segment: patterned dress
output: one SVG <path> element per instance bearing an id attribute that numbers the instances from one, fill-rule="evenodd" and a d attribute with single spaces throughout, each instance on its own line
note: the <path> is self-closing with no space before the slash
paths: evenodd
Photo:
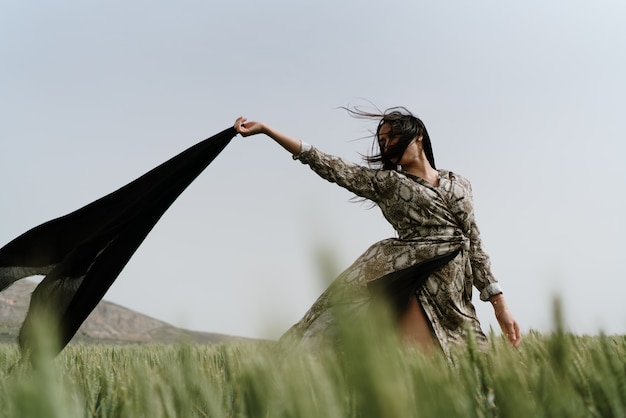
<path id="1" fill-rule="evenodd" d="M 303 318 L 288 331 L 283 338 L 296 341 L 301 346 L 314 347 L 326 338 L 334 322 L 331 306 L 340 303 L 352 311 L 367 307 L 371 296 L 367 285 L 382 277 L 437 257 L 458 251 L 452 260 L 428 276 L 423 286 L 415 291 L 431 325 L 435 337 L 444 352 L 449 355 L 450 346 L 467 341 L 469 329 L 481 343 L 487 340 L 481 329 L 471 299 L 473 285 L 478 289 L 482 301 L 502 292 L 491 272 L 489 258 L 482 249 L 480 237 L 474 218 L 470 183 L 462 177 L 449 171 L 439 170 L 439 183 L 437 187 L 420 178 L 403 172 L 367 168 L 324 153 L 304 143 L 302 150 L 295 158 L 307 165 L 323 178 L 377 204 L 385 217 L 397 232 L 399 238 L 389 238 L 373 244 L 346 270 L 334 282 L 317 300 Z"/>

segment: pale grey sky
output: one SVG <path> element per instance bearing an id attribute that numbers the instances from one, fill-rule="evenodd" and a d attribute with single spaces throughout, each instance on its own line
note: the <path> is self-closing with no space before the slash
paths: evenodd
<path id="1" fill-rule="evenodd" d="M 413 1 L 175 1 L 5 1 L 0 1 L 0 174 L 3 181 L 0 246 L 36 225 L 76 209 L 130 181 L 194 143 L 231 125 L 237 115 L 263 120 L 322 149 L 357 162 L 371 142 L 360 139 L 372 125 L 349 117 L 337 107 L 372 102 L 381 108 L 404 105 L 420 116 L 429 130 L 438 167 L 454 171 L 472 180 L 477 218 L 494 271 L 523 330 L 551 328 L 551 299 L 556 294 L 563 300 L 569 329 L 582 333 L 626 333 L 626 290 L 624 196 L 624 112 L 626 108 L 626 3 L 619 1 Z M 323 181 L 265 137 L 237 138 L 166 213 L 107 294 L 106 299 L 171 323 L 193 329 L 254 337 L 276 337 L 300 318 L 325 287 L 315 255 L 321 247 L 332 254 L 337 274 L 374 242 L 394 234 L 378 210 L 349 201 L 351 194 Z M 496 324 L 489 305 L 476 303 L 484 329 Z"/>

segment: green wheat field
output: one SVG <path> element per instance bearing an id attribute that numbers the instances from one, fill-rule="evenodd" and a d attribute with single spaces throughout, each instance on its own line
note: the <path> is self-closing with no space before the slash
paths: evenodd
<path id="1" fill-rule="evenodd" d="M 124 346 L 70 345 L 56 358 L 40 353 L 33 368 L 28 362 L 20 362 L 18 347 L 8 344 L 0 345 L 0 417 L 150 417 L 348 417 L 626 417 L 626 336 L 581 336 L 568 333 L 557 323 L 554 332 L 548 334 L 528 333 L 520 347 L 514 350 L 499 334 L 491 333 L 489 348 L 480 351 L 473 342 L 454 352 L 451 359 L 439 354 L 428 355 L 401 345 L 388 328 L 349 326 L 342 330 L 342 343 L 323 352 L 282 351 L 272 342 L 219 345 L 148 345 Z"/>

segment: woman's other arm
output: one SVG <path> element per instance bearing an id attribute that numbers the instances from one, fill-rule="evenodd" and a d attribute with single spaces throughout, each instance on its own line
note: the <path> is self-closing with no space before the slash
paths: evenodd
<path id="1" fill-rule="evenodd" d="M 492 304 L 496 318 L 502 330 L 506 335 L 512 346 L 517 347 L 520 343 L 522 338 L 519 326 L 506 304 L 505 297 L 501 294 L 490 297 L 490 301 Z"/>
<path id="2" fill-rule="evenodd" d="M 484 301 L 490 301 L 493 306 L 495 315 L 503 333 L 505 333 L 512 346 L 517 347 L 521 341 L 521 335 L 519 326 L 512 313 L 508 308 L 504 297 L 497 282 L 492 273 L 490 260 L 483 248 L 479 230 L 474 216 L 472 192 L 470 183 L 466 180 L 462 180 L 465 193 L 464 199 L 461 199 L 456 202 L 464 204 L 460 209 L 463 226 L 466 230 L 465 234 L 470 238 L 470 252 L 469 256 L 472 269 L 473 279 L 474 286 L 480 291 L 480 298 Z"/>

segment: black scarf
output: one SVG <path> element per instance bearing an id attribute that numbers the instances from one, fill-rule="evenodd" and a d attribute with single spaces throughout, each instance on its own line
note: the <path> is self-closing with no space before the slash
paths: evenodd
<path id="1" fill-rule="evenodd" d="M 18 279 L 37 274 L 45 276 L 32 295 L 28 314 L 20 331 L 19 343 L 23 352 L 32 349 L 34 325 L 40 315 L 44 315 L 57 330 L 59 341 L 58 354 L 72 338 L 83 322 L 100 301 L 142 242 L 168 208 L 187 187 L 213 160 L 226 146 L 236 134 L 235 128 L 230 128 L 193 146 L 116 191 L 95 201 L 76 211 L 33 228 L 15 239 L 0 249 L 0 292 Z"/>

